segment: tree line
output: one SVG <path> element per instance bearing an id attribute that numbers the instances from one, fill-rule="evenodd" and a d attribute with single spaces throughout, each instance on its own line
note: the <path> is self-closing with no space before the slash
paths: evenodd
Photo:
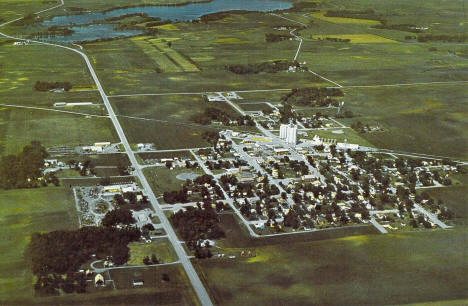
<path id="1" fill-rule="evenodd" d="M 245 65 L 239 64 L 226 65 L 225 68 L 226 70 L 236 74 L 257 74 L 262 72 L 271 73 L 275 73 L 281 71 L 286 71 L 290 66 L 294 66 L 298 67 L 298 63 L 293 63 L 292 61 L 282 60 L 274 60 L 276 61 L 271 61 L 259 63 L 250 63 Z"/>
<path id="2" fill-rule="evenodd" d="M 34 88 L 37 91 L 43 91 L 43 92 L 52 90 L 57 89 L 62 89 L 66 91 L 68 91 L 73 88 L 70 82 L 54 82 L 40 81 L 36 81 Z"/>
<path id="3" fill-rule="evenodd" d="M 26 145 L 18 155 L 8 155 L 3 157 L 0 161 L 0 188 L 4 189 L 23 188 L 39 187 L 39 178 L 43 177 L 42 169 L 44 165 L 44 160 L 48 155 L 44 147 L 38 141 L 33 141 L 28 145 Z"/>

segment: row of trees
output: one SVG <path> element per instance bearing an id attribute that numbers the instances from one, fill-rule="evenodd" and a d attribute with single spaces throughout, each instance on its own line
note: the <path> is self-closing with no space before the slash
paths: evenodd
<path id="1" fill-rule="evenodd" d="M 285 71 L 291 66 L 297 66 L 298 68 L 298 63 L 294 63 L 290 61 L 284 60 L 277 60 L 275 61 L 271 61 L 259 63 L 245 64 L 247 65 L 238 64 L 226 65 L 225 68 L 226 70 L 236 74 L 257 74 L 262 72 L 271 73 L 275 73 L 281 71 Z"/>
<path id="2" fill-rule="evenodd" d="M 333 103 L 332 97 L 343 97 L 344 95 L 343 91 L 339 89 L 335 88 L 324 88 L 313 87 L 309 88 L 300 88 L 292 89 L 292 91 L 284 96 L 280 99 L 284 102 L 290 103 L 294 105 L 313 106 L 327 106 Z"/>
<path id="3" fill-rule="evenodd" d="M 70 82 L 54 82 L 40 81 L 36 81 L 35 86 L 34 84 L 34 89 L 38 91 L 48 91 L 56 89 L 62 89 L 66 91 L 68 91 L 73 88 Z"/>

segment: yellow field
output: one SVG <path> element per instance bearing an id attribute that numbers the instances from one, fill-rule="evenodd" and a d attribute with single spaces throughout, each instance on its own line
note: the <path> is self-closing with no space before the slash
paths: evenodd
<path id="1" fill-rule="evenodd" d="M 164 25 L 156 26 L 155 28 L 161 29 L 163 30 L 176 31 L 181 30 L 176 25 L 172 24 L 166 24 Z"/>
<path id="2" fill-rule="evenodd" d="M 92 84 L 88 85 L 77 85 L 73 86 L 73 88 L 69 90 L 71 91 L 82 91 L 95 90 L 97 89 L 96 85 Z"/>
<path id="3" fill-rule="evenodd" d="M 164 41 L 160 38 L 156 39 L 150 39 L 147 37 L 138 37 L 131 39 L 135 44 L 165 72 L 198 72 L 199 70 L 197 66 L 196 66 L 186 58 L 176 51 L 167 45 L 167 41 L 174 41 L 169 39 Z"/>
<path id="4" fill-rule="evenodd" d="M 247 43 L 247 41 L 240 40 L 239 38 L 220 38 L 213 41 L 215 43 L 221 43 L 234 44 L 238 44 Z"/>
<path id="5" fill-rule="evenodd" d="M 372 25 L 376 25 L 380 24 L 380 22 L 376 20 L 360 19 L 349 18 L 335 17 L 326 17 L 323 12 L 317 12 L 315 13 L 310 14 L 310 15 L 315 18 L 334 23 L 345 24 L 361 24 Z"/>
<path id="6" fill-rule="evenodd" d="M 342 34 L 340 35 L 314 35 L 313 38 L 318 39 L 334 38 L 343 39 L 349 39 L 351 43 L 397 43 L 399 42 L 379 36 L 371 34 Z"/>

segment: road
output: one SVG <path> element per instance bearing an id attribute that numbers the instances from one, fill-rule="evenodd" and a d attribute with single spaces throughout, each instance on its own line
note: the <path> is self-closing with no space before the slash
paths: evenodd
<path id="1" fill-rule="evenodd" d="M 383 234 L 387 234 L 388 233 L 386 229 L 377 222 L 374 218 L 375 217 L 371 217 L 370 222 L 379 232 Z"/>
<path id="2" fill-rule="evenodd" d="M 362 88 L 377 88 L 394 87 L 417 86 L 440 85 L 454 85 L 468 83 L 468 80 L 450 81 L 428 82 L 405 83 L 389 84 L 361 85 L 341 85 L 318 74 L 314 72 L 310 71 L 310 72 L 323 79 L 337 86 L 327 86 L 324 88 L 339 88 L 343 89 Z M 131 94 L 113 95 L 107 96 L 111 98 L 118 97 L 146 96 L 154 96 L 177 95 L 193 95 L 214 94 L 218 92 L 212 91 L 206 91 L 204 92 L 181 92 L 159 93 L 139 93 Z M 227 91 L 223 91 L 222 93 L 230 92 L 245 93 L 275 92 L 276 91 L 291 91 L 293 88 L 273 88 L 271 89 L 245 89 L 241 90 L 235 89 Z"/>
<path id="3" fill-rule="evenodd" d="M 414 205 L 414 209 L 419 212 L 423 214 L 427 217 L 435 224 L 441 228 L 444 229 L 448 229 L 452 227 L 450 226 L 448 226 L 437 218 L 435 215 L 429 212 L 421 206 L 419 204 L 415 203 Z"/>
<path id="4" fill-rule="evenodd" d="M 126 136 L 120 124 L 109 100 L 89 59 L 86 54 L 81 51 L 69 47 L 51 43 L 17 38 L 0 32 L 0 36 L 11 39 L 34 42 L 41 45 L 61 48 L 76 53 L 81 56 L 85 63 L 100 94 L 113 125 L 118 135 L 132 166 L 135 170 L 135 174 L 139 179 L 143 188 L 148 196 L 148 198 L 161 222 L 168 236 L 181 263 L 184 268 L 189 279 L 202 305 L 213 305 L 209 296 L 185 251 L 178 239 L 176 234 L 169 221 L 160 207 L 156 198 L 138 163 L 134 153 L 131 148 Z M 14 21 L 11 21 L 0 25 L 1 27 Z M 54 8 L 64 5 L 62 0 L 62 5 L 56 6 Z"/>

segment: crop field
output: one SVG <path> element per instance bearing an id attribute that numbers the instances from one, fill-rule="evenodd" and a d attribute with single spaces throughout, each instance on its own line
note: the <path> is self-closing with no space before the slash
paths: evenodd
<path id="1" fill-rule="evenodd" d="M 194 123 L 190 120 L 191 116 L 202 113 L 205 108 L 210 107 L 216 107 L 226 112 L 231 115 L 236 115 L 236 111 L 227 104 L 223 102 L 209 103 L 203 102 L 201 95 L 168 95 L 166 96 L 147 96 L 112 98 L 111 101 L 115 107 L 116 114 L 119 116 L 124 129 L 128 134 L 130 142 L 135 143 L 154 143 L 157 149 L 175 149 L 197 147 L 204 147 L 208 144 L 203 140 L 201 136 L 204 131 L 218 131 L 223 127 L 217 126 L 206 126 Z"/>
<path id="2" fill-rule="evenodd" d="M 324 16 L 324 12 L 319 12 L 315 13 L 312 13 L 309 15 L 315 18 L 323 20 L 328 22 L 342 24 L 350 24 L 369 25 L 375 25 L 379 24 L 379 21 L 375 20 L 363 19 L 351 18 L 331 17 Z"/>
<path id="3" fill-rule="evenodd" d="M 466 108 L 466 84 L 448 85 L 421 86 L 390 88 L 345 89 L 346 101 L 345 106 L 353 111 L 358 117 L 341 121 L 348 123 L 359 120 L 363 123 L 377 124 L 384 128 L 384 132 L 360 134 L 360 136 L 378 147 L 421 153 L 427 153 L 459 158 L 468 158 L 468 136 L 467 132 L 468 122 Z"/>
<path id="4" fill-rule="evenodd" d="M 137 242 L 133 242 L 129 244 L 130 252 L 130 259 L 128 262 L 129 265 L 143 265 L 143 259 L 146 255 L 151 259 L 152 254 L 155 254 L 160 263 L 169 263 L 173 262 L 177 260 L 177 256 L 169 240 L 164 238 L 159 239 L 155 239 L 151 244 Z"/>
<path id="5" fill-rule="evenodd" d="M 2 109 L 0 112 L 0 124 L 1 128 L 0 137 L 0 144 L 1 154 L 10 154 L 19 152 L 27 144 L 34 140 L 39 140 L 46 147 L 61 145 L 68 145 L 72 146 L 80 144 L 89 144 L 100 141 L 107 141 L 116 142 L 117 138 L 114 131 L 111 128 L 109 119 L 103 118 L 87 118 L 80 116 L 42 111 L 17 109 Z"/>
<path id="6" fill-rule="evenodd" d="M 222 260 L 216 259 L 197 261 L 214 300 L 221 305 L 256 305 L 265 303 L 271 305 L 328 304 L 374 304 L 401 304 L 415 302 L 444 301 L 454 299 L 466 299 L 468 290 L 462 271 L 466 271 L 466 260 L 460 255 L 464 252 L 466 233 L 463 228 L 450 231 L 435 231 L 420 233 L 408 233 L 380 235 L 355 236 L 329 240 L 273 246 L 256 247 L 257 256 L 249 259 Z"/>
<path id="7" fill-rule="evenodd" d="M 178 180 L 177 175 L 184 173 L 193 173 L 201 175 L 205 173 L 199 169 L 187 169 L 183 168 L 171 170 L 165 167 L 150 167 L 144 169 L 144 173 L 154 193 L 157 195 L 161 194 L 166 191 L 171 191 L 180 189 L 185 180 Z"/>
<path id="8" fill-rule="evenodd" d="M 263 14 L 252 13 L 244 15 L 234 15 L 224 20 L 207 23 L 176 23 L 178 31 L 161 29 L 161 34 L 154 40 L 167 49 L 167 42 L 171 42 L 170 50 L 178 53 L 167 53 L 178 61 L 186 60 L 197 67 L 201 72 L 186 73 L 166 71 L 157 65 L 162 61 L 160 54 L 154 48 L 150 49 L 146 41 L 143 47 L 141 42 L 137 45 L 134 39 L 124 39 L 116 41 L 103 42 L 86 44 L 85 48 L 89 51 L 91 57 L 108 93 L 113 94 L 135 93 L 135 88 L 138 88 L 138 93 L 221 91 L 237 89 L 278 88 L 293 83 L 297 86 L 305 86 L 312 83 L 326 84 L 309 73 L 291 73 L 283 72 L 240 75 L 225 71 L 224 66 L 228 64 L 238 64 L 259 63 L 275 60 L 292 60 L 297 49 L 298 42 L 288 40 L 276 43 L 265 43 L 265 34 L 272 32 L 274 27 L 285 24 L 284 20 Z M 157 68 L 161 68 L 164 72 L 158 73 Z M 190 66 L 187 62 L 185 69 Z"/>
<path id="9" fill-rule="evenodd" d="M 61 187 L 44 188 L 25 190 L 16 190 L 0 191 L 1 204 L 0 209 L 0 229 L 2 236 L 0 243 L 1 255 L 0 268 L 2 272 L 0 276 L 0 302 L 6 300 L 22 298 L 27 299 L 33 297 L 33 276 L 30 270 L 25 252 L 31 234 L 35 232 L 45 232 L 62 229 L 74 229 L 78 227 L 75 205 L 71 194 Z"/>
<path id="10" fill-rule="evenodd" d="M 0 77 L 0 96 L 2 103 L 9 104 L 40 105 L 52 107 L 53 102 L 74 102 L 79 99 L 83 99 L 88 102 L 94 102 L 96 96 L 91 92 L 57 93 L 43 92 L 38 92 L 34 90 L 34 85 L 36 81 L 63 82 L 69 82 L 73 85 L 93 84 L 88 71 L 83 61 L 80 56 L 71 52 L 61 49 L 38 45 L 18 46 L 13 46 L 13 41 L 0 38 L 0 58 L 1 62 Z M 35 60 L 25 61 L 26 58 Z M 66 100 L 70 97 L 70 101 Z"/>
<path id="11" fill-rule="evenodd" d="M 190 60 L 168 46 L 171 41 L 166 42 L 161 39 L 152 39 L 149 37 L 145 37 L 141 37 L 133 38 L 132 41 L 150 58 L 155 62 L 162 71 L 171 72 L 198 72 L 199 70 Z"/>

